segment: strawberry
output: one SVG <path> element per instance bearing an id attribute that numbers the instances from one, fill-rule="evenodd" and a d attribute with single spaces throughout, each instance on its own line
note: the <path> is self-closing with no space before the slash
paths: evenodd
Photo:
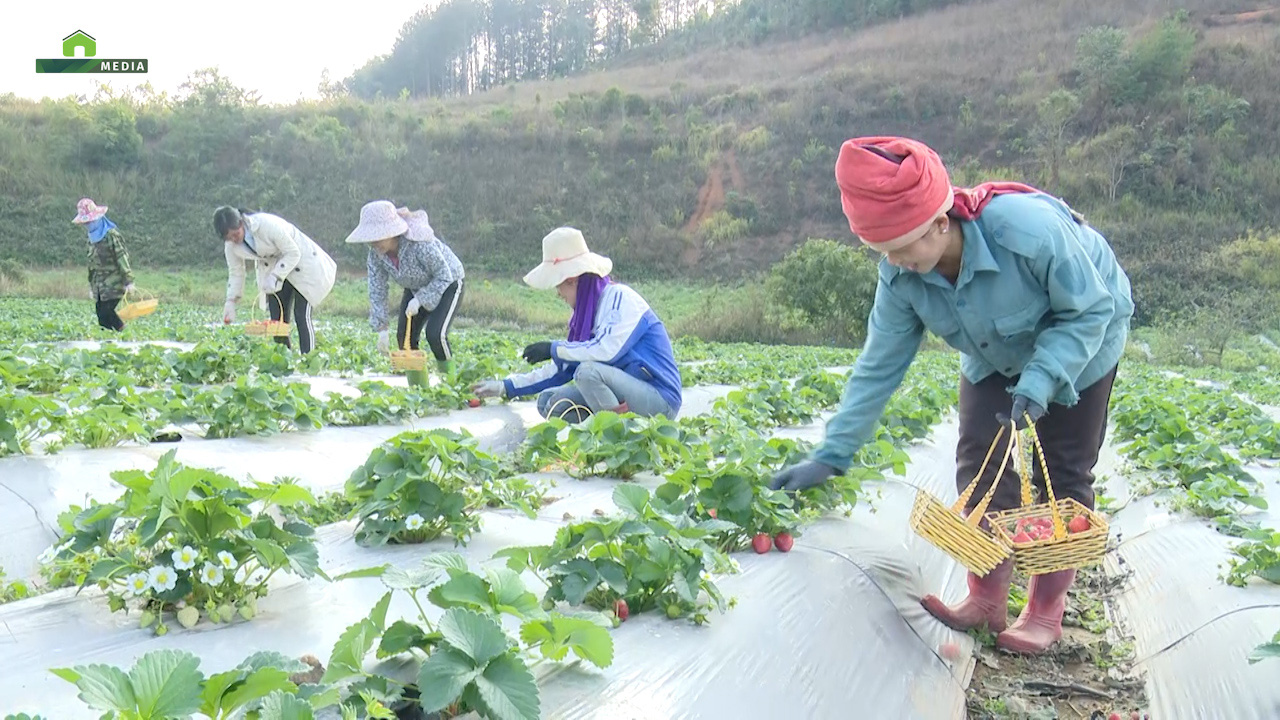
<path id="1" fill-rule="evenodd" d="M 176 615 L 179 622 L 183 627 L 189 629 L 195 626 L 199 620 L 199 612 L 197 608 L 193 606 L 187 606 L 177 611 Z"/>
<path id="2" fill-rule="evenodd" d="M 675 619 L 681 616 L 682 611 L 679 605 L 673 603 L 673 604 L 667 606 L 666 613 L 669 619 Z"/>
<path id="3" fill-rule="evenodd" d="M 717 511 L 714 507 L 708 510 L 708 512 L 709 516 L 714 519 L 717 518 Z"/>
<path id="4" fill-rule="evenodd" d="M 468 400 L 468 406 L 472 408 L 477 408 L 481 406 L 481 400 L 477 398 L 472 398 Z"/>
<path id="5" fill-rule="evenodd" d="M 792 548 L 794 543 L 794 539 L 790 533 L 784 531 L 775 536 L 774 543 L 778 550 L 782 552 L 789 552 Z"/>
<path id="6" fill-rule="evenodd" d="M 1012 539 L 1015 544 L 1026 544 L 1032 542 L 1032 538 L 1025 531 L 1017 533 Z"/>
<path id="7" fill-rule="evenodd" d="M 624 599 L 620 599 L 615 602 L 615 613 L 620 621 L 624 621 L 628 619 L 629 615 L 629 607 Z"/>
<path id="8" fill-rule="evenodd" d="M 1119 713 L 1113 712 L 1108 716 L 1108 720 L 1121 720 Z"/>
<path id="9" fill-rule="evenodd" d="M 1090 528 L 1090 524 L 1088 518 L 1083 515 L 1077 515 L 1069 522 L 1068 527 L 1069 532 L 1074 533 L 1084 532 Z"/>
<path id="10" fill-rule="evenodd" d="M 755 535 L 752 541 L 752 546 L 756 553 L 761 554 L 769 552 L 772 542 L 772 538 L 766 533 L 760 533 Z"/>
<path id="11" fill-rule="evenodd" d="M 1141 720 L 1140 713 L 1135 710 L 1130 712 L 1130 720 Z"/>

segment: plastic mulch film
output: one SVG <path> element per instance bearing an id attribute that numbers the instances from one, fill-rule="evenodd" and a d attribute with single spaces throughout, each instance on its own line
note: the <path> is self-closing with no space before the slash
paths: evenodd
<path id="1" fill-rule="evenodd" d="M 615 661 L 606 669 L 571 664 L 540 679 L 543 718 L 846 718 L 854 707 L 858 716 L 933 719 L 964 718 L 964 689 L 972 669 L 972 642 L 929 617 L 918 603 L 923 593 L 940 591 L 949 601 L 964 594 L 963 571 L 945 555 L 911 533 L 906 521 L 915 490 L 902 483 L 870 486 L 882 490 L 874 513 L 864 504 L 850 518 L 830 517 L 806 528 L 790 553 L 736 553 L 743 572 L 715 579 L 739 604 L 702 627 L 650 613 L 637 615 L 614 631 Z M 273 650 L 296 656 L 309 653 L 325 660 L 344 627 L 365 616 L 385 590 L 376 578 L 330 583 L 289 577 L 274 585 L 251 622 L 178 628 L 161 638 L 137 627 L 136 615 L 112 614 L 94 587 L 77 596 L 70 588 L 0 607 L 0 712 L 35 712 L 61 719 L 97 717 L 75 698 L 73 687 L 48 672 L 50 668 L 102 662 L 126 668 L 148 650 L 181 647 L 198 655 L 205 675 L 232 667 L 254 651 Z M 611 493 L 618 481 L 552 475 L 559 500 L 543 508 L 535 521 L 508 511 L 484 512 L 482 528 L 460 552 L 474 564 L 493 563 L 492 554 L 505 547 L 549 542 L 567 514 L 588 518 L 595 509 L 613 511 Z M 237 441 L 239 452 L 210 448 L 211 457 L 179 454 L 179 461 L 196 465 L 251 467 L 255 477 L 277 474 L 255 464 L 292 453 L 326 469 L 336 488 L 371 447 L 338 446 L 333 440 L 289 448 L 285 434 L 262 442 L 269 453 L 248 453 L 252 440 Z M 420 546 L 361 548 L 352 541 L 352 523 L 338 523 L 318 530 L 321 564 L 330 575 L 383 563 L 412 567 L 427 553 L 456 550 L 448 537 Z M 911 447 L 907 482 L 954 498 L 954 420 L 935 428 L 934 440 Z M 945 663 L 935 651 L 944 642 L 957 642 L 963 653 L 957 664 Z M 388 618 L 413 613 L 408 598 L 397 597 Z M 787 433 L 820 436 L 822 423 Z M 475 413 L 440 417 L 442 426 L 453 416 L 483 420 Z M 294 473 L 315 490 L 326 485 Z M 653 487 L 659 479 L 641 476 L 637 481 Z M 296 436 L 317 441 L 324 431 Z M 389 437 L 394 429 L 378 428 L 376 434 Z M 150 454 L 133 464 L 146 467 Z"/>
<path id="2" fill-rule="evenodd" d="M 1119 612 L 1133 637 L 1139 670 L 1146 672 L 1150 712 L 1154 719 L 1229 718 L 1233 720 L 1273 720 L 1280 717 L 1280 683 L 1275 682 L 1280 660 L 1267 660 L 1251 665 L 1246 659 L 1254 647 L 1268 641 L 1280 628 L 1280 587 L 1256 579 L 1244 588 L 1229 586 L 1222 578 L 1231 548 L 1241 540 L 1220 534 L 1202 520 L 1174 514 L 1157 502 L 1158 496 L 1134 500 L 1113 515 L 1112 528 L 1119 547 L 1108 556 L 1107 569 L 1112 574 L 1131 573 L 1118 597 Z M 1249 465 L 1245 468 L 1260 481 L 1271 508 L 1280 507 L 1280 471 Z M 1274 511 L 1251 516 L 1265 527 L 1280 528 L 1280 519 Z"/>

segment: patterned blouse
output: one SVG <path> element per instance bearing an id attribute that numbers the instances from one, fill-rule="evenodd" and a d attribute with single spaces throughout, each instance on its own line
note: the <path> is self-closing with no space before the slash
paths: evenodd
<path id="1" fill-rule="evenodd" d="M 450 285 L 464 277 L 464 270 L 461 262 L 449 247 L 441 240 L 415 241 L 402 238 L 399 245 L 397 262 L 371 248 L 368 252 L 367 265 L 370 308 L 370 322 L 374 331 L 387 330 L 391 311 L 388 284 L 389 277 L 395 279 L 398 284 L 411 291 L 422 307 L 428 311 L 433 311 L 444 293 Z"/>

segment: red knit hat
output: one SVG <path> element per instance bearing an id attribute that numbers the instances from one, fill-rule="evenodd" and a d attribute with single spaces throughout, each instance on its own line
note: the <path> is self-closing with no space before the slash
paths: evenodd
<path id="1" fill-rule="evenodd" d="M 922 237 L 935 219 L 951 209 L 954 201 L 953 190 L 945 167 L 936 152 L 919 141 L 898 137 L 861 137 L 848 140 L 842 145 L 835 168 L 835 174 L 841 193 L 842 208 L 849 222 L 851 231 L 866 244 L 884 252 L 900 248 Z"/>

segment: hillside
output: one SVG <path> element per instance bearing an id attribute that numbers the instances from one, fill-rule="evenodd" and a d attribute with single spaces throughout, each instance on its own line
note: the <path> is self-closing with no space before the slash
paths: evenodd
<path id="1" fill-rule="evenodd" d="M 215 73 L 201 73 L 183 99 L 143 95 L 86 102 L 0 98 L 0 259 L 28 266 L 79 264 L 84 240 L 68 221 L 77 198 L 87 194 L 108 205 L 129 241 L 135 264 L 216 267 L 223 261 L 209 218 L 219 203 L 269 209 L 297 222 L 353 272 L 363 271 L 360 253 L 341 244 L 365 201 L 385 197 L 429 210 L 433 224 L 474 272 L 516 273 L 537 259 L 541 235 L 562 222 L 580 226 L 626 277 L 750 278 L 811 236 L 848 240 L 831 171 L 840 142 L 855 134 L 911 134 L 941 150 L 961 184 L 997 177 L 1027 180 L 1066 198 L 1108 235 L 1134 278 L 1142 322 L 1224 296 L 1223 287 L 1244 287 L 1217 259 L 1217 248 L 1253 229 L 1280 228 L 1280 23 L 1270 6 L 1219 0 L 1193 3 L 1185 14 L 1164 0 L 1093 3 L 996 1 L 955 5 L 864 28 L 755 43 L 699 26 L 712 48 L 691 53 L 684 34 L 612 59 L 608 68 L 558 80 L 528 81 L 453 99 L 363 101 L 346 97 L 282 108 L 257 106 Z"/>

